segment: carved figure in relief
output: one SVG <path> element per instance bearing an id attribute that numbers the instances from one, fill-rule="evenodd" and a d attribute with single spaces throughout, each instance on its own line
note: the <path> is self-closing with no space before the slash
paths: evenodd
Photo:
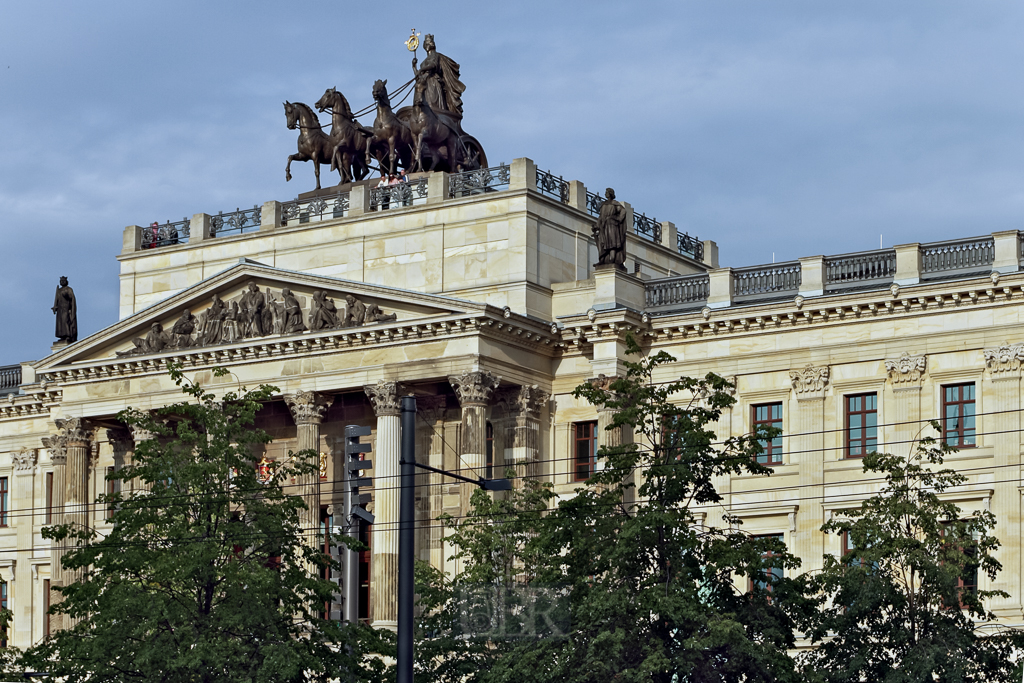
<path id="1" fill-rule="evenodd" d="M 266 298 L 255 283 L 249 283 L 247 292 L 243 294 L 240 307 L 243 317 L 240 321 L 243 327 L 242 333 L 246 337 L 265 336 L 263 324 L 263 313 L 266 303 Z"/>
<path id="2" fill-rule="evenodd" d="M 187 348 L 192 346 L 193 342 L 192 336 L 198 327 L 198 321 L 196 317 L 192 315 L 189 309 L 185 309 L 182 313 L 181 317 L 173 324 L 171 332 L 173 336 L 174 345 L 178 348 Z"/>
<path id="3" fill-rule="evenodd" d="M 238 323 L 240 315 L 239 308 L 237 302 L 231 301 L 225 313 L 222 325 L 221 338 L 221 343 L 234 343 L 243 337 Z"/>
<path id="4" fill-rule="evenodd" d="M 131 356 L 157 353 L 172 345 L 170 337 L 163 329 L 159 322 L 153 322 L 149 332 L 144 338 L 135 338 L 132 340 L 133 344 L 133 348 L 125 351 L 118 351 L 114 354 L 119 357 Z"/>
<path id="5" fill-rule="evenodd" d="M 77 304 L 73 289 L 69 285 L 67 276 L 61 276 L 55 295 L 52 311 L 56 316 L 55 335 L 58 340 L 73 343 L 78 340 L 77 313 Z"/>
<path id="6" fill-rule="evenodd" d="M 325 292 L 318 290 L 313 293 L 311 306 L 309 316 L 309 326 L 310 330 L 315 331 L 331 329 L 338 327 L 338 318 L 336 306 L 332 300 L 326 296 Z"/>
<path id="7" fill-rule="evenodd" d="M 201 342 L 203 346 L 217 344 L 221 343 L 223 322 L 227 308 L 216 292 L 210 307 L 206 312 L 203 320 Z"/>
<path id="8" fill-rule="evenodd" d="M 374 303 L 365 304 L 365 311 L 363 321 L 365 325 L 367 323 L 392 321 L 397 319 L 397 314 L 386 314 Z"/>
<path id="9" fill-rule="evenodd" d="M 281 316 L 280 305 L 275 299 L 269 286 L 265 288 L 266 303 L 262 317 L 263 329 L 266 334 L 270 334 L 273 331 L 279 334 L 280 330 L 280 320 Z"/>
<path id="10" fill-rule="evenodd" d="M 611 188 L 607 188 L 605 194 L 606 198 L 601 206 L 599 216 L 592 231 L 595 238 L 599 256 L 597 265 L 614 265 L 622 269 L 625 260 L 626 234 L 627 228 L 626 224 L 627 214 L 625 206 L 621 202 L 615 201 L 615 191 Z"/>
<path id="11" fill-rule="evenodd" d="M 283 323 L 283 333 L 292 333 L 304 331 L 306 327 L 303 321 L 302 311 L 297 299 L 288 288 L 282 289 Z"/>
<path id="12" fill-rule="evenodd" d="M 344 327 L 359 326 L 362 324 L 366 309 L 365 305 L 352 295 L 346 295 L 345 298 L 347 305 Z"/>

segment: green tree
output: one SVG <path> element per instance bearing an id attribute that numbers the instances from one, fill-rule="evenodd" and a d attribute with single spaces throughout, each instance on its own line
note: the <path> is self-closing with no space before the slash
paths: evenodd
<path id="1" fill-rule="evenodd" d="M 1022 644 L 1018 633 L 996 628 L 986 600 L 1006 596 L 1005 592 L 978 589 L 978 576 L 994 579 L 1001 567 L 993 555 L 1000 543 L 991 533 L 996 523 L 993 513 L 983 510 L 967 515 L 956 504 L 942 499 L 942 493 L 967 482 L 966 477 L 943 466 L 944 457 L 955 449 L 926 436 L 907 458 L 873 452 L 864 458 L 863 472 L 885 477 L 880 492 L 823 525 L 822 532 L 846 536 L 850 550 L 841 557 L 825 555 L 823 570 L 814 576 L 811 587 L 827 599 L 808 634 L 819 646 L 802 657 L 809 679 L 837 683 L 868 681 L 883 683 L 1020 681 L 1020 668 L 1011 663 L 1014 647 Z"/>
<path id="2" fill-rule="evenodd" d="M 255 414 L 277 389 L 266 385 L 217 397 L 185 379 L 179 367 L 170 366 L 170 375 L 188 397 L 184 401 L 150 412 L 128 409 L 118 416 L 122 422 L 154 435 L 138 444 L 131 462 L 109 476 L 121 484 L 121 491 L 101 499 L 113 509 L 111 533 L 103 537 L 90 529 L 61 525 L 44 529 L 44 536 L 71 545 L 63 565 L 79 574 L 77 580 L 59 589 L 61 598 L 50 610 L 72 624 L 25 654 L 25 665 L 68 681 L 152 681 L 173 682 L 362 680 L 371 677 L 370 664 L 382 671 L 379 660 L 360 658 L 361 638 L 372 638 L 365 628 L 324 620 L 321 613 L 337 587 L 319 577 L 332 560 L 302 543 L 299 514 L 305 503 L 283 488 L 291 478 L 317 469 L 314 452 L 297 452 L 264 482 L 257 476 L 257 453 L 270 437 L 254 426 Z"/>
<path id="3" fill-rule="evenodd" d="M 721 527 L 700 523 L 693 508 L 713 505 L 723 500 L 714 485 L 716 478 L 736 474 L 768 475 L 771 471 L 755 462 L 763 440 L 772 436 L 772 429 L 719 442 L 712 428 L 724 409 L 734 403 L 727 380 L 712 374 L 702 379 L 669 377 L 673 357 L 663 352 L 645 356 L 631 337 L 627 349 L 642 359 L 626 363 L 626 375 L 605 386 L 584 383 L 573 394 L 615 412 L 611 427 L 637 434 L 636 442 L 601 450 L 597 456 L 606 464 L 571 497 L 543 514 L 523 514 L 522 507 L 495 511 L 495 505 L 478 496 L 472 522 L 487 522 L 454 539 L 466 562 L 465 577 L 483 582 L 509 580 L 532 586 L 561 587 L 570 609 L 571 625 L 562 638 L 550 632 L 540 638 L 491 643 L 499 655 L 469 677 L 479 681 L 571 683 L 597 681 L 686 683 L 799 680 L 787 650 L 794 645 L 794 628 L 810 607 L 802 580 L 786 578 L 781 570 L 796 568 L 799 562 L 777 540 L 754 537 L 739 529 L 738 520 L 726 519 Z M 509 544 L 499 521 L 513 514 L 526 525 Z"/>

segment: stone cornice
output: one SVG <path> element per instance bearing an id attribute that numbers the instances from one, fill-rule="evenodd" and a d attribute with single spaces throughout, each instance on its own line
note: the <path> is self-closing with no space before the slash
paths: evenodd
<path id="1" fill-rule="evenodd" d="M 62 392 L 58 389 L 43 390 L 37 388 L 27 387 L 32 392 L 25 395 L 10 394 L 4 399 L 0 399 L 0 420 L 22 418 L 40 415 L 48 415 L 51 408 L 60 403 Z"/>
<path id="2" fill-rule="evenodd" d="M 706 317 L 700 310 L 677 313 L 649 314 L 651 329 L 646 333 L 657 343 L 713 338 L 730 335 L 785 331 L 826 324 L 835 325 L 883 319 L 894 316 L 917 316 L 980 306 L 994 306 L 1018 303 L 1024 298 L 1024 282 L 1021 277 L 1005 275 L 996 286 L 988 276 L 967 280 L 930 282 L 901 287 L 895 297 L 889 289 L 829 294 L 819 297 L 804 297 L 798 306 L 795 299 L 735 306 L 719 309 L 708 309 Z"/>

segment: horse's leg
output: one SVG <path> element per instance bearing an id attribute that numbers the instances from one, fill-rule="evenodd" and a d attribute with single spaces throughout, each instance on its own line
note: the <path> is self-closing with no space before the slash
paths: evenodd
<path id="1" fill-rule="evenodd" d="M 316 181 L 316 190 L 321 190 L 320 175 L 320 163 L 318 158 L 314 155 L 312 159 L 314 166 Z"/>
<path id="2" fill-rule="evenodd" d="M 300 160 L 298 154 L 290 155 L 287 162 L 286 167 L 286 182 L 291 180 L 292 176 L 290 172 L 290 165 L 293 160 Z"/>

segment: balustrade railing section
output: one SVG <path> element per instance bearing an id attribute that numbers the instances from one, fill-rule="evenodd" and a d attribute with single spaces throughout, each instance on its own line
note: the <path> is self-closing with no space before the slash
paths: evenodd
<path id="1" fill-rule="evenodd" d="M 428 182 L 425 177 L 407 182 L 402 182 L 392 185 L 372 188 L 370 195 L 370 210 L 375 211 L 401 208 L 425 203 L 428 195 Z"/>
<path id="2" fill-rule="evenodd" d="M 648 218 L 645 214 L 634 212 L 634 231 L 637 235 L 649 238 L 656 243 L 662 244 L 662 225 L 655 219 Z"/>
<path id="3" fill-rule="evenodd" d="M 703 262 L 704 258 L 704 244 L 696 237 L 692 237 L 685 233 L 677 233 L 677 251 L 682 254 L 690 256 L 698 261 Z"/>
<path id="4" fill-rule="evenodd" d="M 142 230 L 142 248 L 147 249 L 189 242 L 190 232 L 190 219 L 185 217 L 182 221 L 174 222 L 167 221 L 164 225 L 154 224 Z"/>
<path id="5" fill-rule="evenodd" d="M 604 196 L 588 191 L 587 190 L 586 197 L 587 197 L 586 202 L 587 211 L 592 215 L 596 217 L 599 216 L 601 206 L 605 200 Z"/>
<path id="6" fill-rule="evenodd" d="M 825 257 L 824 285 L 829 286 L 840 287 L 844 285 L 859 287 L 885 283 L 892 280 L 896 272 L 896 253 L 894 248 Z"/>
<path id="7" fill-rule="evenodd" d="M 220 212 L 215 216 L 211 216 L 210 237 L 219 237 L 230 234 L 250 232 L 260 230 L 262 208 L 256 204 L 252 209 L 241 210 L 236 208 L 235 212 L 224 213 Z"/>
<path id="8" fill-rule="evenodd" d="M 502 189 L 508 189 L 510 178 L 510 167 L 504 163 L 499 166 L 452 174 L 449 177 L 449 197 L 456 198 L 469 196 L 498 191 Z"/>
<path id="9" fill-rule="evenodd" d="M 661 279 L 647 283 L 645 293 L 646 308 L 653 310 L 699 304 L 707 301 L 710 289 L 710 279 L 707 273 L 697 274 Z"/>
<path id="10" fill-rule="evenodd" d="M 549 172 L 537 170 L 536 175 L 536 182 L 538 191 L 554 198 L 567 205 L 569 201 L 569 183 L 560 176 L 556 176 Z"/>
<path id="11" fill-rule="evenodd" d="M 982 270 L 992 265 L 995 256 L 994 239 L 990 237 L 983 237 L 951 240 L 920 245 L 921 261 L 921 275 L 940 274 L 942 276 L 953 276 L 967 272 Z"/>
<path id="12" fill-rule="evenodd" d="M 343 192 L 335 195 L 323 197 L 315 197 L 309 200 L 298 200 L 282 203 L 281 208 L 281 218 L 283 227 L 294 221 L 301 224 L 345 217 L 349 215 L 350 203 L 350 192 Z"/>
<path id="13" fill-rule="evenodd" d="M 0 366 L 0 394 L 8 394 L 17 392 L 22 380 L 22 369 L 20 365 L 11 365 L 7 366 Z"/>
<path id="14" fill-rule="evenodd" d="M 801 281 L 801 270 L 799 261 L 782 263 L 737 269 L 733 271 L 734 299 L 749 298 L 768 298 L 772 296 L 798 292 Z"/>

